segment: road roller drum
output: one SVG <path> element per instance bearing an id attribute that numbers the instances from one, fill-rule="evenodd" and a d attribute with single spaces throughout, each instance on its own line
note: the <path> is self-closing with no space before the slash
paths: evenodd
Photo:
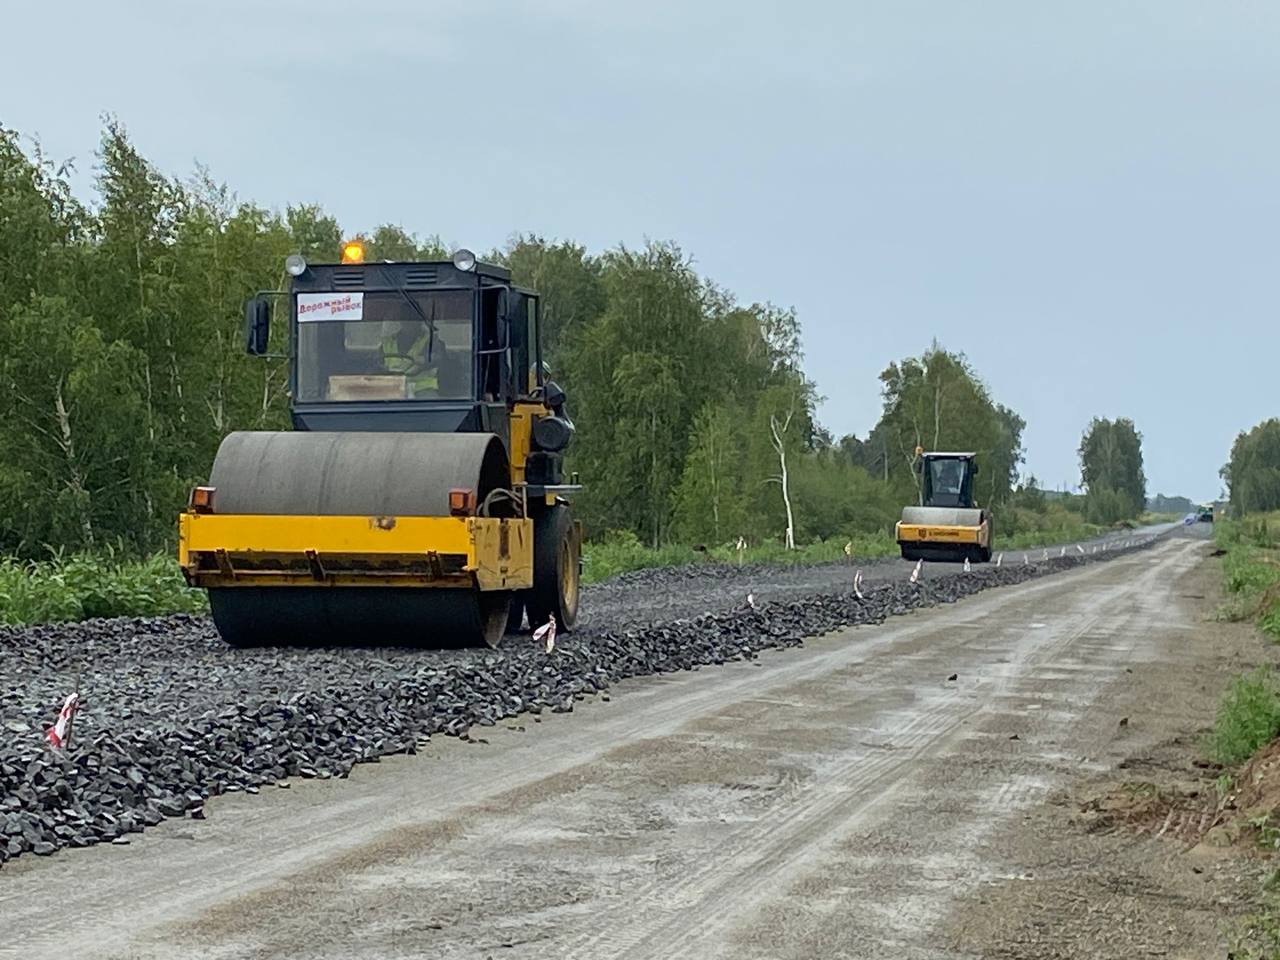
<path id="1" fill-rule="evenodd" d="M 266 528 L 286 517 L 362 517 L 371 522 L 371 539 L 417 517 L 450 517 L 449 491 L 467 490 L 469 502 L 484 504 L 492 492 L 510 487 L 505 452 L 497 437 L 485 434 L 331 433 L 235 432 L 222 441 L 208 484 L 214 491 L 216 516 L 257 517 L 264 530 L 254 549 L 238 549 L 233 541 L 222 547 L 233 575 L 210 585 L 210 608 L 219 633 L 232 644 L 373 642 L 378 644 L 448 646 L 496 643 L 505 629 L 512 590 L 477 590 L 461 575 L 454 586 L 431 588 L 430 544 L 424 543 L 410 553 L 402 543 L 384 553 L 293 552 L 276 548 Z M 424 579 L 412 585 L 359 586 L 360 576 L 412 576 L 417 570 Z M 268 578 L 293 570 L 304 579 L 287 590 L 276 589 Z M 514 512 L 513 500 L 500 497 L 486 509 L 496 518 L 510 518 Z M 306 585 L 312 563 L 324 565 L 315 585 Z M 449 573 L 445 558 L 440 573 Z"/>

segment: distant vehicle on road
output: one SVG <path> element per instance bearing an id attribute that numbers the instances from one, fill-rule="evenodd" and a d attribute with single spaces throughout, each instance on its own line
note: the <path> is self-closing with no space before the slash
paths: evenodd
<path id="1" fill-rule="evenodd" d="M 1201 507 L 1197 515 L 1198 522 L 1203 522 L 1214 523 L 1214 509 L 1212 505 Z"/>

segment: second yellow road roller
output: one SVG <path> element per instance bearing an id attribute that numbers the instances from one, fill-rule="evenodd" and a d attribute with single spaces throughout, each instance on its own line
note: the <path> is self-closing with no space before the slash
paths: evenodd
<path id="1" fill-rule="evenodd" d="M 927 452 L 917 449 L 915 465 L 920 474 L 920 505 L 905 507 L 895 532 L 903 559 L 960 562 L 966 560 L 989 561 L 991 557 L 992 525 L 990 513 L 978 506 L 974 494 L 974 479 L 978 471 L 976 456 L 973 452 Z"/>
<path id="2" fill-rule="evenodd" d="M 571 514 L 570 496 L 579 489 L 575 476 L 566 478 L 563 457 L 574 433 L 563 390 L 549 378 L 540 350 L 538 295 L 513 285 L 508 271 L 461 249 L 448 262 L 365 262 L 360 244 L 346 244 L 340 263 L 314 264 L 295 254 L 286 260 L 289 290 L 259 293 L 245 305 L 247 352 L 288 360 L 291 432 L 232 432 L 221 442 L 207 484 L 194 489 L 179 522 L 179 560 L 188 583 L 207 589 L 213 622 L 230 645 L 358 643 L 444 647 L 496 644 L 506 631 L 555 621 L 558 631 L 571 630 L 577 621 L 582 530 Z M 269 354 L 273 315 L 288 313 L 287 348 Z"/>

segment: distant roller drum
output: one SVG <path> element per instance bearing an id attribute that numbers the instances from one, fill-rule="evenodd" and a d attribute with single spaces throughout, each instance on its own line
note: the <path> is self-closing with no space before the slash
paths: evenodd
<path id="1" fill-rule="evenodd" d="M 368 516 L 448 516 L 450 489 L 475 489 L 478 504 L 493 490 L 510 487 L 510 471 L 504 447 L 495 435 L 374 432 L 235 432 L 225 438 L 215 458 L 209 482 L 215 489 L 218 513 L 255 515 Z M 455 647 L 497 644 L 507 623 L 510 593 L 456 588 L 329 586 L 247 586 L 209 588 L 210 613 L 219 632 L 231 645 L 392 645 Z"/>
<path id="2" fill-rule="evenodd" d="M 923 524 L 950 525 L 970 527 L 976 527 L 984 520 L 984 511 L 977 508 L 908 507 L 902 511 L 902 523 Z"/>

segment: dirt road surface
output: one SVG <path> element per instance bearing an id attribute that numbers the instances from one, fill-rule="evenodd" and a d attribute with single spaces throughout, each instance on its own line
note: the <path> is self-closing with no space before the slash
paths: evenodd
<path id="1" fill-rule="evenodd" d="M 580 703 L 575 713 L 500 725 L 485 732 L 489 743 L 438 742 L 418 756 L 357 768 L 349 781 L 309 781 L 259 797 L 225 797 L 210 803 L 208 822 L 167 822 L 124 846 L 103 845 L 64 859 L 21 858 L 0 875 L 0 956 L 130 958 L 208 957 L 399 958 L 949 957 L 989 955 L 956 935 L 955 909 L 980 889 L 1015 880 L 1017 867 L 990 854 L 1051 791 L 1099 765 L 1100 746 L 1124 735 L 1136 750 L 1164 735 L 1157 727 L 1118 726 L 1110 706 L 1139 673 L 1149 677 L 1172 662 L 1185 671 L 1198 626 L 1178 585 L 1205 563 L 1206 542 L 1182 536 L 1136 554 L 889 621 L 880 627 L 840 632 L 754 662 L 623 683 L 609 699 Z M 1210 920 L 1192 916 L 1187 937 L 1215 937 Z M 1187 957 L 1205 955 L 1189 940 Z"/>

